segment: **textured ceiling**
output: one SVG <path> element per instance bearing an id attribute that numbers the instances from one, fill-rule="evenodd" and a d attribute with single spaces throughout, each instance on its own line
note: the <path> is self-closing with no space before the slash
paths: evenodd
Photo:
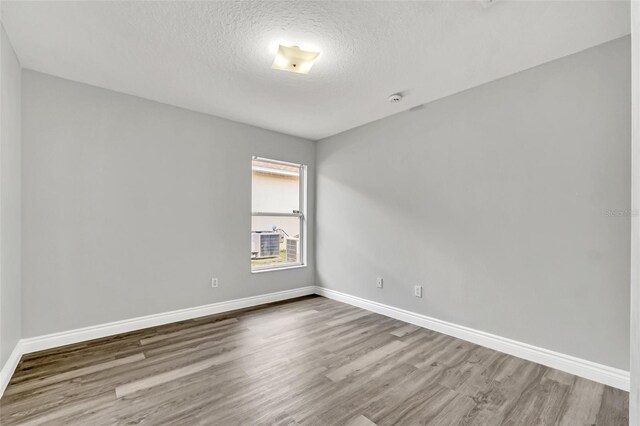
<path id="1" fill-rule="evenodd" d="M 629 33 L 629 2 L 623 1 L 516 2 L 503 0 L 486 9 L 478 1 L 382 2 L 249 2 L 156 2 L 144 1 L 108 2 L 6 1 L 2 2 L 2 21 L 23 67 L 74 80 L 311 139 L 319 139 L 622 36 Z M 308 76 L 271 70 L 278 41 L 295 43 L 303 47 L 318 47 L 322 53 Z M 406 97 L 400 104 L 389 104 L 385 99 L 394 92 L 402 92 Z"/>

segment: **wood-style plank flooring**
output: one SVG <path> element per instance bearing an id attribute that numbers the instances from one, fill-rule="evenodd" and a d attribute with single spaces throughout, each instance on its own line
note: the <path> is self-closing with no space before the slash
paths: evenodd
<path id="1" fill-rule="evenodd" d="M 0 425 L 30 424 L 101 425 L 127 424 L 216 425 L 392 425 L 396 424 L 469 425 L 627 425 L 628 393 L 473 344 L 334 301 L 313 296 L 231 313 L 181 322 L 27 355 L 22 359 L 0 403 Z"/>

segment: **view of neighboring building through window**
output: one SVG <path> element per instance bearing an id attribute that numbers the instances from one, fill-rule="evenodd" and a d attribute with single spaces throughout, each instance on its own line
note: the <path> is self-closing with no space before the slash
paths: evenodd
<path id="1" fill-rule="evenodd" d="M 304 204 L 304 176 L 305 166 L 259 158 L 253 158 L 252 163 L 252 211 L 251 234 L 251 270 L 269 269 L 298 265 L 303 264 Z"/>

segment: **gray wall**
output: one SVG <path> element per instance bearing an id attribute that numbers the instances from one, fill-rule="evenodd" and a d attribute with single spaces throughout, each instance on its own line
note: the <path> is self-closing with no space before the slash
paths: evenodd
<path id="1" fill-rule="evenodd" d="M 635 425 L 640 424 L 640 215 L 633 215 L 632 219 L 631 254 L 631 332 L 630 343 L 631 347 L 630 362 L 630 374 L 631 378 L 629 400 L 629 425 Z M 640 211 L 640 3 L 631 1 L 631 28 L 632 86 L 632 211 Z"/>
<path id="2" fill-rule="evenodd" d="M 630 40 L 626 37 L 320 141 L 317 148 L 317 283 L 332 289 L 622 369 L 629 369 L 630 131 Z M 413 297 L 413 285 L 423 284 L 423 299 Z M 375 276 L 385 277 L 385 289 L 376 289 Z"/>
<path id="3" fill-rule="evenodd" d="M 0 24 L 0 368 L 4 365 L 21 336 L 21 215 L 21 124 L 20 120 L 21 98 L 21 68 L 3 27 Z"/>
<path id="4" fill-rule="evenodd" d="M 23 336 L 27 337 L 140 316 L 314 284 L 313 235 L 308 238 L 310 268 L 250 274 L 251 155 L 309 164 L 310 186 L 313 191 L 315 144 L 309 141 L 30 71 L 23 71 Z M 209 288 L 213 276 L 220 278 L 220 288 Z M 309 211 L 314 212 L 314 193 L 310 193 Z M 313 214 L 309 215 L 309 228 L 313 230 Z"/>

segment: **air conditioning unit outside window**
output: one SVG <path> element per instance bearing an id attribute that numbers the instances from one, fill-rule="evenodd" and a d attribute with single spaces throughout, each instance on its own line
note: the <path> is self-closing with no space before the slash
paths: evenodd
<path id="1" fill-rule="evenodd" d="M 252 257 L 257 258 L 264 258 L 277 257 L 279 256 L 280 236 L 280 232 L 251 232 L 251 247 Z"/>
<path id="2" fill-rule="evenodd" d="M 286 240 L 286 257 L 288 263 L 300 263 L 300 239 L 296 238 L 288 237 Z"/>

